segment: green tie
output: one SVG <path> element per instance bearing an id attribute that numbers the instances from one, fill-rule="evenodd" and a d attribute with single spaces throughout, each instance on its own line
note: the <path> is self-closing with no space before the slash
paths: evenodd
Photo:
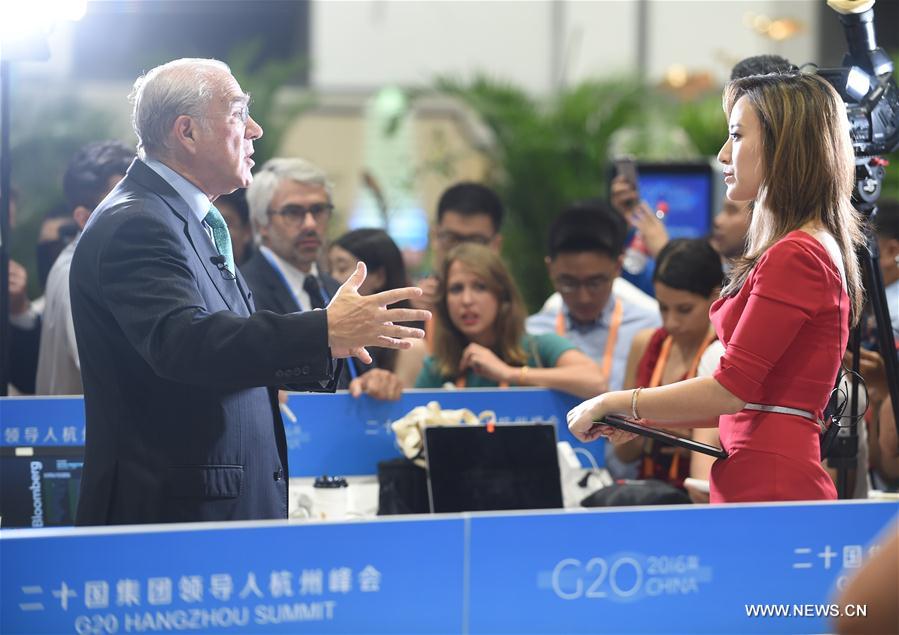
<path id="1" fill-rule="evenodd" d="M 226 222 L 221 214 L 214 205 L 211 205 L 209 211 L 205 217 L 204 220 L 212 230 L 215 246 L 220 255 L 224 256 L 226 260 L 226 267 L 232 274 L 236 271 L 234 262 L 230 236 Z"/>

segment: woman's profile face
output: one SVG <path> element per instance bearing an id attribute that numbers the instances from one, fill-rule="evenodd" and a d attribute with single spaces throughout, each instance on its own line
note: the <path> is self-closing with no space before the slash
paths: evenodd
<path id="1" fill-rule="evenodd" d="M 702 338 L 708 331 L 710 322 L 709 315 L 709 310 L 718 293 L 713 293 L 707 298 L 693 292 L 672 288 L 657 280 L 654 285 L 664 327 L 673 338 L 690 340 Z"/>
<path id="2" fill-rule="evenodd" d="M 498 299 L 488 287 L 485 281 L 475 275 L 461 262 L 455 260 L 448 269 L 446 285 L 446 296 L 448 313 L 453 325 L 470 340 L 482 343 L 484 336 L 492 332 L 497 317 L 499 304 Z"/>
<path id="3" fill-rule="evenodd" d="M 338 245 L 332 245 L 328 253 L 328 258 L 331 276 L 341 284 L 345 282 L 355 270 L 359 260 L 349 251 Z M 384 284 L 384 274 L 383 269 L 373 270 L 369 269 L 366 278 L 358 290 L 360 295 L 369 295 L 380 290 Z"/>
<path id="4" fill-rule="evenodd" d="M 338 245 L 332 245 L 329 250 L 328 255 L 331 276 L 337 280 L 340 284 L 344 283 L 354 271 L 358 262 L 357 258 L 351 253 Z"/>
<path id="5" fill-rule="evenodd" d="M 718 159 L 724 166 L 724 179 L 727 189 L 727 197 L 733 201 L 747 201 L 756 199 L 764 174 L 762 162 L 762 135 L 761 124 L 755 111 L 745 96 L 736 101 L 731 112 L 729 122 L 729 136 L 718 155 Z"/>

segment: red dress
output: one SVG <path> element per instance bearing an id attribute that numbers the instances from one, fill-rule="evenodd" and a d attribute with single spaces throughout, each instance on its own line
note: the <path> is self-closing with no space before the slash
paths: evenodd
<path id="1" fill-rule="evenodd" d="M 760 259 L 737 295 L 716 301 L 709 312 L 718 336 L 726 348 L 713 377 L 732 393 L 747 402 L 791 407 L 813 412 L 819 419 L 832 390 L 848 336 L 849 299 L 841 283 L 840 274 L 823 245 L 806 232 L 793 231 L 770 248 Z M 725 502 L 836 499 L 836 489 L 820 461 L 818 424 L 800 416 L 745 410 L 719 418 L 721 442 L 730 457 L 716 461 L 711 472 L 711 502 Z"/>

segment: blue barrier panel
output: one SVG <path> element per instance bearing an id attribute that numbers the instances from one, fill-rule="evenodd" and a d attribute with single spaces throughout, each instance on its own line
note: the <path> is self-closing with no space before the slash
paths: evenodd
<path id="1" fill-rule="evenodd" d="M 827 633 L 832 588 L 870 556 L 869 543 L 899 512 L 897 503 L 848 503 L 726 506 L 541 513 L 516 515 L 484 514 L 347 523 L 248 523 L 91 529 L 0 530 L 3 567 L 0 582 L 0 632 L 105 634 L 192 631 L 251 633 Z M 788 617 L 749 617 L 746 612 L 762 605 L 786 608 Z"/>
<path id="2" fill-rule="evenodd" d="M 458 518 L 296 526 L 279 523 L 177 526 L 119 530 L 25 530 L 0 532 L 4 569 L 0 586 L 0 631 L 6 635 L 48 633 L 108 634 L 189 631 L 240 633 L 457 633 L 462 631 L 464 519 Z"/>
<path id="3" fill-rule="evenodd" d="M 462 391 L 409 390 L 396 402 L 378 401 L 365 396 L 355 399 L 345 392 L 334 394 L 293 393 L 287 404 L 298 419 L 295 424 L 285 419 L 291 476 L 317 476 L 322 474 L 365 475 L 376 473 L 377 462 L 399 456 L 389 424 L 416 407 L 437 400 L 443 408 L 456 409 L 466 407 L 478 413 L 484 410 L 493 410 L 501 422 L 541 420 L 556 423 L 560 439 L 581 446 L 569 433 L 565 424 L 565 413 L 580 400 L 562 393 L 541 389 L 469 389 Z M 84 441 L 84 417 L 82 400 L 79 396 L 53 398 L 0 398 L 0 443 L 5 446 L 82 446 Z M 602 466 L 602 444 L 585 445 Z"/>
<path id="4" fill-rule="evenodd" d="M 470 633 L 563 633 L 829 633 L 827 617 L 834 608 L 826 605 L 837 583 L 869 556 L 867 545 L 897 515 L 899 504 L 850 502 L 775 506 L 747 505 L 630 510 L 509 517 L 476 517 L 471 520 Z M 786 617 L 750 617 L 747 612 L 760 604 L 788 605 Z"/>
<path id="5" fill-rule="evenodd" d="M 0 446 L 83 446 L 85 438 L 85 429 L 83 399 L 79 397 L 7 397 L 0 400 Z"/>
<path id="6" fill-rule="evenodd" d="M 397 402 L 388 402 L 362 397 L 355 399 L 347 394 L 292 394 L 288 404 L 298 420 L 295 424 L 285 420 L 291 476 L 316 476 L 323 474 L 363 475 L 377 473 L 377 462 L 400 456 L 390 424 L 418 406 L 437 400 L 443 409 L 469 408 L 477 414 L 485 410 L 493 410 L 501 422 L 541 420 L 557 424 L 559 438 L 581 446 L 567 430 L 564 414 L 580 400 L 565 394 L 541 389 L 470 389 L 462 391 L 409 390 Z M 588 446 L 602 466 L 601 445 Z"/>

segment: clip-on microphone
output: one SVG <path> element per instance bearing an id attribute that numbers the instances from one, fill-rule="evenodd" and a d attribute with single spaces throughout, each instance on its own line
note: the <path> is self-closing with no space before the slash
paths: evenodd
<path id="1" fill-rule="evenodd" d="M 225 279 L 230 280 L 235 280 L 236 278 L 235 274 L 228 269 L 226 265 L 226 259 L 224 255 L 220 255 L 210 257 L 210 262 L 217 267 L 220 272 Z"/>

